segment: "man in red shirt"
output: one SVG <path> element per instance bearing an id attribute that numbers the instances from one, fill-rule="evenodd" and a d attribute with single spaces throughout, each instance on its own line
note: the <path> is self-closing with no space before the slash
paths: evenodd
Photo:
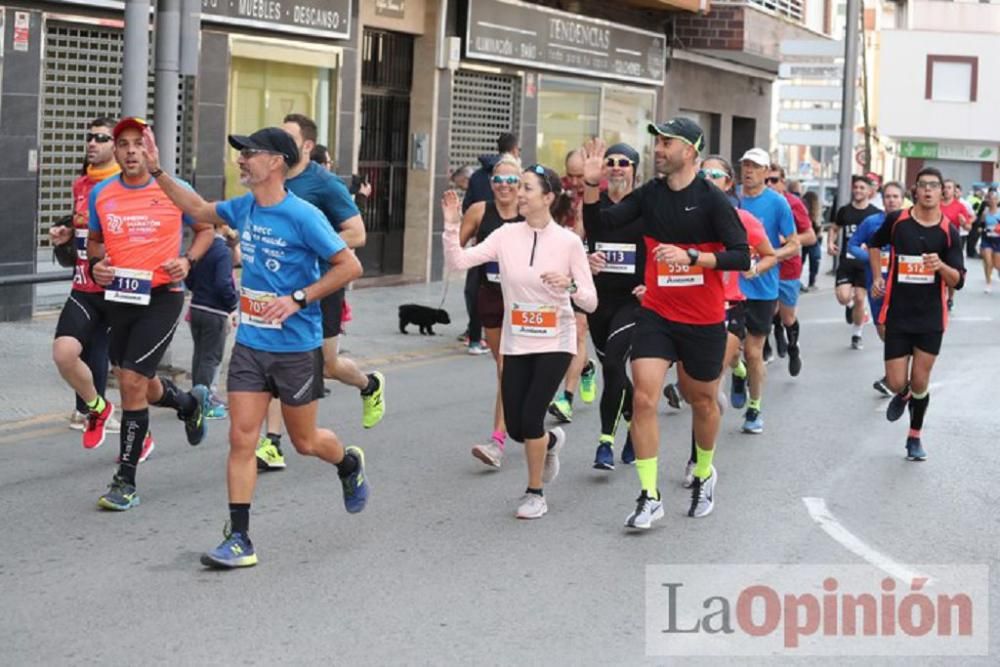
<path id="1" fill-rule="evenodd" d="M 945 179 L 943 187 L 940 206 L 942 214 L 960 233 L 969 231 L 973 221 L 968 210 L 956 194 L 956 182 L 952 179 Z M 953 308 L 955 291 L 954 287 L 948 287 L 947 307 L 950 312 Z"/>

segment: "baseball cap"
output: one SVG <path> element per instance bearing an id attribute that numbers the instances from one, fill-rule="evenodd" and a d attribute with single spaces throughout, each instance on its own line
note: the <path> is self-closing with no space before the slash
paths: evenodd
<path id="1" fill-rule="evenodd" d="M 113 138 L 117 139 L 122 132 L 127 129 L 137 129 L 140 133 L 149 125 L 144 119 L 137 117 L 125 117 L 118 122 L 113 129 L 112 134 Z"/>
<path id="2" fill-rule="evenodd" d="M 633 147 L 626 143 L 617 143 L 606 148 L 605 156 L 614 154 L 623 155 L 637 165 L 639 164 L 640 158 L 639 154 Z"/>
<path id="3" fill-rule="evenodd" d="M 650 123 L 648 126 L 648 133 L 666 137 L 679 139 L 690 145 L 700 152 L 704 145 L 704 134 L 702 128 L 694 121 L 685 117 L 677 117 L 664 123 L 658 124 Z"/>
<path id="4" fill-rule="evenodd" d="M 770 167 L 771 161 L 769 153 L 765 150 L 761 148 L 752 148 L 747 150 L 740 159 L 740 162 L 749 161 L 760 166 L 766 167 Z"/>
<path id="5" fill-rule="evenodd" d="M 300 155 L 297 147 L 290 134 L 278 127 L 265 127 L 248 136 L 242 135 L 228 135 L 228 143 L 237 150 L 251 149 L 265 151 L 282 155 L 286 163 L 290 167 L 298 163 Z"/>

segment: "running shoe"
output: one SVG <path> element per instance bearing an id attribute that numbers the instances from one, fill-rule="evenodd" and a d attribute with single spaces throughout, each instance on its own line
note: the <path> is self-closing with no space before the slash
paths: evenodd
<path id="1" fill-rule="evenodd" d="M 224 541 L 212 551 L 204 553 L 201 557 L 201 563 L 207 567 L 222 569 L 229 569 L 254 566 L 258 561 L 253 545 L 248 536 L 242 533 L 232 533 L 227 528 L 224 532 Z"/>
<path id="2" fill-rule="evenodd" d="M 848 304 L 850 305 L 845 306 L 845 319 L 847 324 L 849 325 L 853 324 L 853 304 Z"/>
<path id="3" fill-rule="evenodd" d="M 671 383 L 667 383 L 663 390 L 663 394 L 666 399 L 669 406 L 674 409 L 681 409 L 681 400 L 682 400 L 675 384 Z"/>
<path id="4" fill-rule="evenodd" d="M 566 400 L 565 396 L 561 396 L 550 404 L 548 410 L 549 414 L 556 418 L 561 423 L 571 423 L 573 412 L 572 405 Z"/>
<path id="5" fill-rule="evenodd" d="M 779 358 L 785 358 L 788 353 L 788 344 L 785 333 L 784 327 L 780 325 L 773 326 L 776 351 Z"/>
<path id="6" fill-rule="evenodd" d="M 852 335 L 851 340 L 851 349 L 856 350 L 861 350 L 864 348 L 862 336 L 858 335 Z"/>
<path id="7" fill-rule="evenodd" d="M 490 349 L 486 344 L 481 341 L 469 343 L 467 348 L 467 352 L 469 355 L 478 356 L 488 354 L 490 353 Z"/>
<path id="8" fill-rule="evenodd" d="M 260 438 L 256 451 L 257 469 L 263 471 L 284 469 L 286 465 L 284 457 L 279 447 L 270 439 L 265 436 Z"/>
<path id="9" fill-rule="evenodd" d="M 655 500 L 650 498 L 644 489 L 638 498 L 635 510 L 626 518 L 625 527 L 635 529 L 645 530 L 651 528 L 653 522 L 663 518 L 664 514 L 661 500 Z"/>
<path id="10" fill-rule="evenodd" d="M 364 468 L 364 454 L 361 448 L 354 446 L 346 447 L 345 454 L 353 454 L 356 458 L 358 463 L 357 468 L 353 473 L 341 479 L 344 496 L 345 507 L 348 513 L 358 513 L 365 509 L 370 491 Z"/>
<path id="11" fill-rule="evenodd" d="M 769 337 L 765 337 L 763 349 L 763 360 L 766 365 L 772 363 L 774 356 L 771 346 L 770 347 Z"/>
<path id="12" fill-rule="evenodd" d="M 791 377 L 796 377 L 800 374 L 802 367 L 802 362 L 800 352 L 798 345 L 788 347 L 789 371 Z"/>
<path id="13" fill-rule="evenodd" d="M 457 341 L 468 345 L 470 339 L 468 330 L 467 330 L 455 338 Z"/>
<path id="14" fill-rule="evenodd" d="M 98 502 L 98 506 L 104 509 L 115 511 L 125 511 L 140 504 L 140 500 L 135 486 L 127 483 L 117 475 L 115 475 L 106 493 L 99 498 Z"/>
<path id="15" fill-rule="evenodd" d="M 384 398 L 385 382 L 385 378 L 383 374 L 377 371 L 367 376 L 376 378 L 378 384 L 377 388 L 369 395 L 362 394 L 363 408 L 363 427 L 367 429 L 374 427 L 382 420 L 385 412 L 385 402 Z"/>
<path id="16" fill-rule="evenodd" d="M 695 477 L 693 472 L 696 465 L 694 461 L 688 461 L 685 467 L 684 476 L 682 482 L 682 488 L 691 488 L 694 483 Z"/>
<path id="17" fill-rule="evenodd" d="M 555 442 L 553 446 L 547 449 L 543 467 L 542 479 L 543 483 L 550 483 L 559 475 L 560 467 L 559 454 L 565 443 L 566 439 L 565 433 L 561 427 L 555 427 L 550 431 L 555 437 Z"/>
<path id="18" fill-rule="evenodd" d="M 745 414 L 745 420 L 741 430 L 745 433 L 754 434 L 759 434 L 763 432 L 764 422 L 759 410 L 748 408 Z"/>
<path id="19" fill-rule="evenodd" d="M 517 519 L 539 519 L 547 513 L 547 504 L 544 496 L 532 493 L 526 493 L 521 499 L 516 514 Z"/>
<path id="20" fill-rule="evenodd" d="M 910 399 L 910 393 L 909 386 L 900 393 L 893 396 L 887 408 L 886 415 L 889 422 L 894 422 L 901 418 L 906 409 L 908 403 Z"/>
<path id="21" fill-rule="evenodd" d="M 194 410 L 189 414 L 185 416 L 178 413 L 178 418 L 184 421 L 186 435 L 189 443 L 192 446 L 200 444 L 204 438 L 207 430 L 205 422 L 205 417 L 210 407 L 210 392 L 208 388 L 203 385 L 195 385 L 190 392 L 191 396 L 196 399 L 196 405 Z"/>
<path id="22" fill-rule="evenodd" d="M 138 463 L 142 463 L 146 461 L 155 448 L 155 443 L 151 431 L 147 431 Z M 120 453 L 115 460 L 116 464 L 120 464 L 121 460 Z"/>
<path id="23" fill-rule="evenodd" d="M 992 286 L 988 284 L 984 287 L 984 294 L 991 294 L 992 292 Z"/>
<path id="24" fill-rule="evenodd" d="M 228 410 L 226 405 L 221 403 L 212 403 L 205 413 L 205 419 L 210 420 L 223 420 L 228 418 Z"/>
<path id="25" fill-rule="evenodd" d="M 74 410 L 69 419 L 68 429 L 82 431 L 86 428 L 87 418 L 87 414 Z"/>
<path id="26" fill-rule="evenodd" d="M 920 438 L 912 437 L 908 437 L 906 442 L 907 460 L 917 462 L 926 460 L 927 456 L 922 446 Z"/>
<path id="27" fill-rule="evenodd" d="M 107 431 L 107 423 L 112 416 L 115 408 L 113 404 L 109 401 L 105 400 L 105 405 L 104 410 L 100 413 L 90 411 L 87 416 L 87 422 L 83 434 L 82 442 L 85 449 L 94 449 L 100 446 L 104 442 Z"/>
<path id="28" fill-rule="evenodd" d="M 634 448 L 629 430 L 626 427 L 626 439 L 622 449 L 621 458 L 621 462 L 626 465 L 630 465 L 634 464 L 635 458 Z"/>
<path id="29" fill-rule="evenodd" d="M 730 401 L 731 406 L 735 409 L 742 409 L 745 405 L 747 401 L 747 377 L 740 378 L 733 374 L 731 378 Z"/>
<path id="30" fill-rule="evenodd" d="M 879 393 L 883 396 L 888 397 L 893 395 L 893 393 L 889 387 L 886 382 L 886 378 L 884 377 L 873 382 L 873 388 Z"/>
<path id="31" fill-rule="evenodd" d="M 113 416 L 106 421 L 105 425 L 105 429 L 106 433 L 115 434 L 120 433 L 121 427 L 120 421 Z"/>
<path id="32" fill-rule="evenodd" d="M 587 404 L 593 403 L 596 398 L 596 367 L 593 359 L 589 359 L 581 374 L 580 391 L 580 396 L 582 401 Z"/>
<path id="33" fill-rule="evenodd" d="M 615 468 L 614 464 L 613 441 L 601 439 L 596 451 L 593 469 L 611 471 Z"/>
<path id="34" fill-rule="evenodd" d="M 706 516 L 711 513 L 714 508 L 714 489 L 716 485 L 718 476 L 716 469 L 712 465 L 709 477 L 705 479 L 694 477 L 694 481 L 691 487 L 691 505 L 687 516 L 694 518 L 700 518 Z"/>
<path id="35" fill-rule="evenodd" d="M 473 446 L 472 451 L 472 455 L 487 465 L 498 469 L 501 467 L 504 450 L 500 448 L 496 441 L 491 438 L 487 444 Z"/>

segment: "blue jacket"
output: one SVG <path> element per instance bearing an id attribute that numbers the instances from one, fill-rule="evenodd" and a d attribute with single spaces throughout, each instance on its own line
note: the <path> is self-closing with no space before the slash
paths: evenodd
<path id="1" fill-rule="evenodd" d="M 472 205 L 481 201 L 492 201 L 494 197 L 490 182 L 493 168 L 500 157 L 499 155 L 483 155 L 479 157 L 481 168 L 474 172 L 469 179 L 469 185 L 462 203 L 462 209 L 463 213 Z"/>
<path id="2" fill-rule="evenodd" d="M 191 307 L 226 315 L 236 310 L 240 300 L 234 283 L 232 256 L 223 238 L 217 235 L 209 249 L 193 268 L 185 280 L 186 287 L 192 292 Z"/>

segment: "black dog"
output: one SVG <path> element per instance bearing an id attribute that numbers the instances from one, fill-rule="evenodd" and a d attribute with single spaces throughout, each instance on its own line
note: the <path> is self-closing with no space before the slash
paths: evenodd
<path id="1" fill-rule="evenodd" d="M 436 335 L 432 328 L 434 324 L 450 324 L 450 317 L 444 309 L 436 309 L 416 304 L 405 304 L 399 306 L 399 331 L 407 335 L 406 326 L 410 324 L 418 324 L 420 333 L 426 335 Z"/>

